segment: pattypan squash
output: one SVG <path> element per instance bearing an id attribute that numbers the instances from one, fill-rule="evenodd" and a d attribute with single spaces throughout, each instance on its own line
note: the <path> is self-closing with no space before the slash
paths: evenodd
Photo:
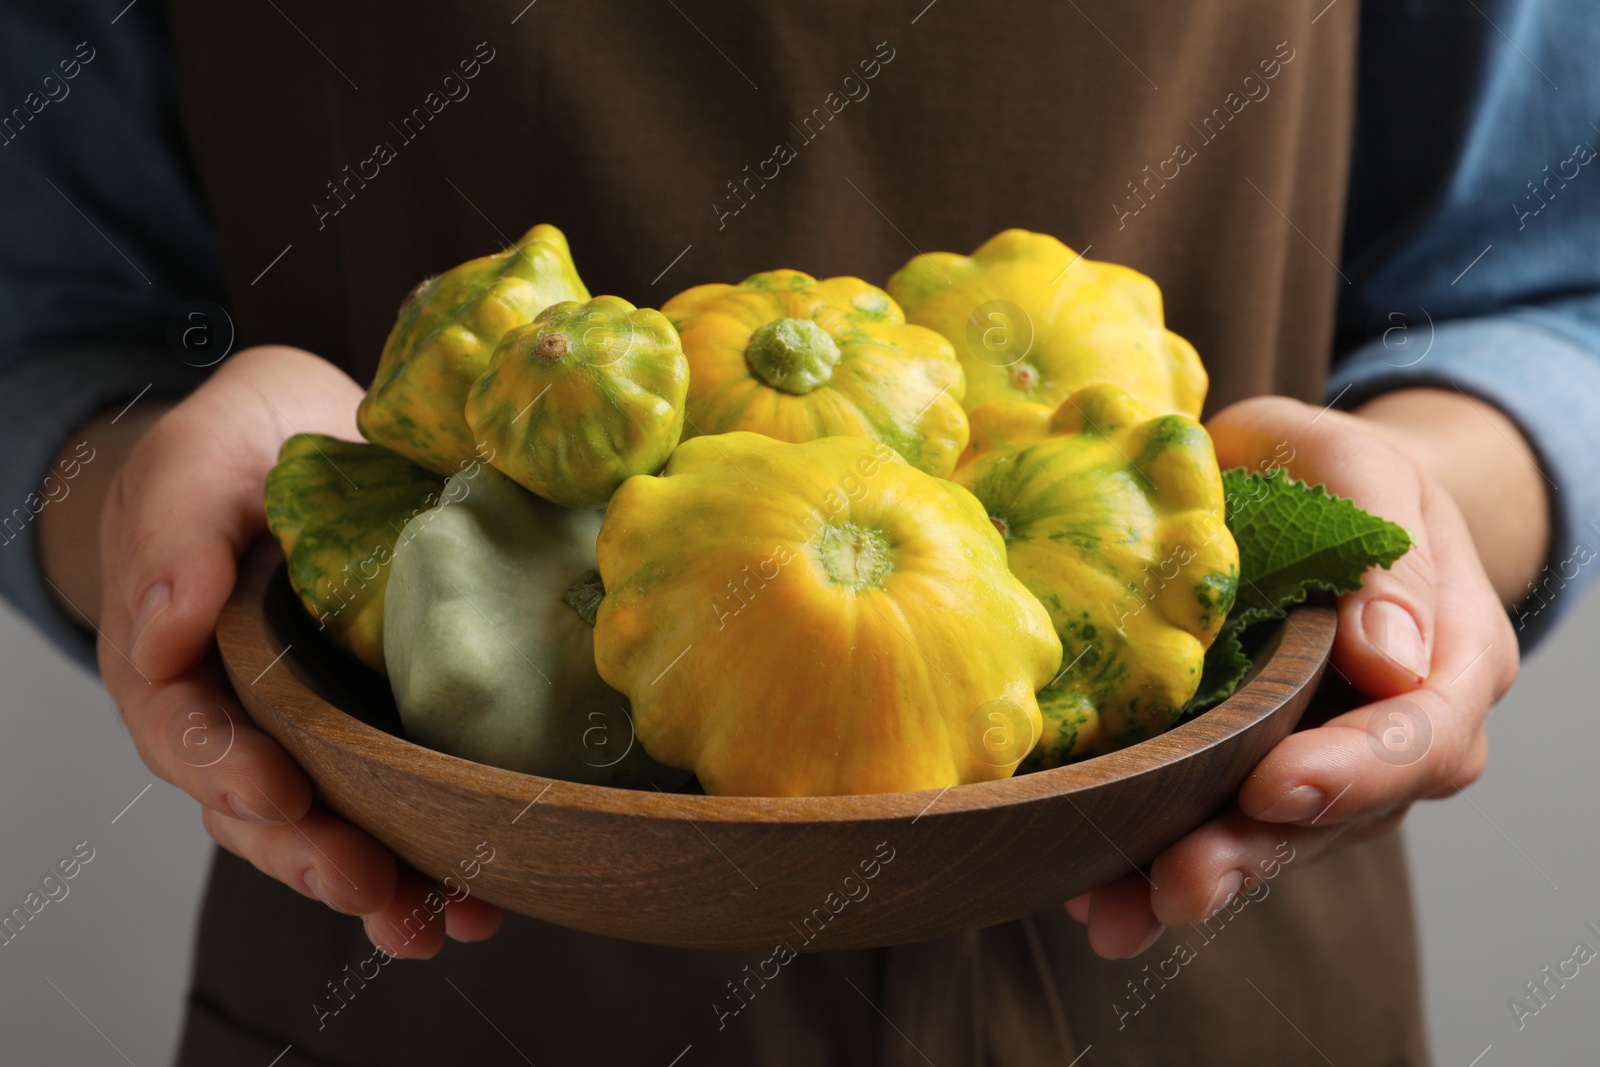
<path id="1" fill-rule="evenodd" d="M 674 296 L 661 309 L 678 329 L 691 368 L 687 420 L 689 437 L 745 429 L 790 443 L 836 435 L 856 436 L 884 443 L 925 473 L 948 476 L 967 441 L 963 374 L 948 342 L 931 330 L 906 324 L 903 312 L 883 290 L 850 276 L 819 280 L 796 270 L 777 270 L 751 276 L 738 285 L 704 284 Z"/>
<path id="2" fill-rule="evenodd" d="M 966 465 L 982 454 L 1000 449 L 1020 446 L 1048 436 L 1051 432 L 1054 410 L 1049 406 L 1016 399 L 995 399 L 976 406 L 968 413 L 971 432 L 968 445 L 960 457 L 958 468 Z"/>
<path id="3" fill-rule="evenodd" d="M 461 264 L 417 286 L 406 299 L 385 344 L 374 380 L 358 411 L 358 425 L 366 439 L 390 448 L 443 477 L 461 470 L 478 452 L 463 412 L 469 389 L 483 371 L 505 331 L 528 322 L 552 303 L 587 300 L 590 296 L 575 269 L 565 236 L 552 225 L 534 226 L 509 249 Z"/>
<path id="4" fill-rule="evenodd" d="M 593 664 L 593 629 L 578 610 L 600 592 L 582 580 L 594 570 L 594 541 L 601 521 L 599 511 L 564 509 L 535 497 L 487 465 L 472 465 L 446 482 L 441 504 L 412 520 L 395 550 L 382 635 L 389 679 L 406 735 L 420 743 L 463 758 L 516 771 L 596 784 L 676 786 L 687 776 L 653 765 L 633 736 L 625 698 L 602 682 Z"/>
<path id="5" fill-rule="evenodd" d="M 385 593 L 395 541 L 410 518 L 435 504 L 445 481 L 381 446 L 346 441 L 322 435 L 300 434 L 286 440 L 264 486 L 267 525 L 282 547 L 289 581 L 307 611 L 332 641 L 375 670 L 384 671 L 382 640 Z"/>
<path id="6" fill-rule="evenodd" d="M 1118 384 L 1152 414 L 1180 413 L 1198 418 L 1209 381 L 1196 352 L 1187 341 L 1164 328 L 1161 294 L 1153 280 L 1127 267 L 1083 258 L 1053 237 L 1013 228 L 993 237 L 968 256 L 940 252 L 917 255 L 890 279 L 887 290 L 902 306 L 910 322 L 933 328 L 951 341 L 966 374 L 968 409 L 995 399 L 1024 400 L 1055 408 L 1079 388 L 1101 383 Z"/>
<path id="7" fill-rule="evenodd" d="M 924 474 L 885 445 L 845 435 L 795 445 L 745 431 L 687 439 L 658 476 L 629 478 L 611 499 L 596 550 L 606 593 L 595 628 L 595 657 L 602 677 L 632 698 L 638 736 L 654 759 L 693 771 L 710 794 L 792 796 L 922 790 L 1009 776 L 1034 744 L 1041 728 L 1035 696 L 1060 667 L 1061 646 L 1043 607 L 1007 570 L 1004 544 L 976 498 L 951 482 Z"/>
<path id="8" fill-rule="evenodd" d="M 1010 570 L 1046 606 L 1063 645 L 1063 668 L 1038 695 L 1043 721 L 1042 738 L 1023 769 L 1034 770 L 1141 741 L 1170 727 L 1199 685 L 1204 655 L 1232 605 L 1238 581 L 1238 549 L 1225 523 L 1222 483 L 1210 437 L 1199 423 L 1184 414 L 1150 415 L 1117 386 L 1098 385 L 1073 393 L 1054 416 L 1049 434 L 1018 446 L 984 452 L 954 475 L 975 494 L 1005 542 Z"/>
<path id="9" fill-rule="evenodd" d="M 627 476 L 656 473 L 679 442 L 690 373 L 673 325 L 657 310 L 640 309 L 615 296 L 601 296 L 582 304 L 565 302 L 546 307 L 531 323 L 508 331 L 469 395 L 464 413 L 476 440 L 488 446 L 487 461 L 526 488 L 553 502 L 574 507 L 600 507 Z"/>

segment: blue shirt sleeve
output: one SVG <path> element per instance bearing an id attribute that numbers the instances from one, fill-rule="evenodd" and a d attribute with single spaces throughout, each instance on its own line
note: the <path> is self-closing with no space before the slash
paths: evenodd
<path id="1" fill-rule="evenodd" d="M 8 6 L 0 39 L 0 216 L 0 585 L 0 593 L 80 662 L 93 666 L 93 643 L 84 621 L 58 609 L 36 563 L 37 517 L 53 500 L 65 499 L 81 463 L 71 456 L 60 470 L 49 466 L 74 427 L 102 409 L 190 391 L 205 375 L 166 340 L 168 319 L 188 301 L 221 299 L 220 267 L 210 221 L 185 155 L 177 117 L 175 77 L 161 0 L 90 2 L 86 0 L 28 0 Z"/>
<path id="2" fill-rule="evenodd" d="M 1328 388 L 1328 399 L 1347 408 L 1384 391 L 1417 385 L 1452 389 L 1492 402 L 1513 419 L 1529 442 L 1550 491 L 1552 536 L 1546 568 L 1511 615 L 1524 649 L 1531 648 L 1592 581 L 1600 559 L 1600 126 L 1600 11 L 1591 0 L 1398 0 L 1364 6 L 1357 129 L 1343 259 L 1348 280 L 1339 307 L 1339 355 Z"/>

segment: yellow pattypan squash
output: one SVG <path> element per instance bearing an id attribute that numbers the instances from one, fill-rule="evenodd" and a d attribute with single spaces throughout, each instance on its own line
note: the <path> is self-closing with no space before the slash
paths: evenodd
<path id="1" fill-rule="evenodd" d="M 526 324 L 552 303 L 589 300 L 589 293 L 576 272 L 565 236 L 552 225 L 534 226 L 509 249 L 464 263 L 418 285 L 405 300 L 384 348 L 374 380 L 358 411 L 358 427 L 369 441 L 386 446 L 443 477 L 456 473 L 477 457 L 476 441 L 463 413 L 469 389 L 487 368 L 491 355 L 508 329 Z"/>
<path id="2" fill-rule="evenodd" d="M 1021 446 L 1050 435 L 1054 411 L 1051 407 L 1026 401 L 1010 399 L 996 399 L 978 405 L 969 413 L 970 435 L 969 442 L 958 463 L 958 468 L 966 465 L 979 455 L 999 449 Z"/>
<path id="3" fill-rule="evenodd" d="M 680 444 L 661 475 L 632 477 L 612 496 L 599 537 L 596 556 L 606 591 L 595 625 L 595 658 L 603 679 L 631 698 L 637 735 L 652 758 L 693 772 L 710 794 L 788 796 L 923 790 L 1009 776 L 1034 744 L 1041 727 L 1035 695 L 1059 670 L 1062 648 L 1044 608 L 1007 570 L 1005 546 L 977 500 L 953 483 L 921 473 L 885 446 L 855 437 L 831 437 L 799 445 L 737 431 Z"/>
<path id="4" fill-rule="evenodd" d="M 691 368 L 685 436 L 747 430 L 792 443 L 839 435 L 856 436 L 887 444 L 923 472 L 948 476 L 968 439 L 962 370 L 948 342 L 932 330 L 907 324 L 903 312 L 884 291 L 854 277 L 819 279 L 795 270 L 777 270 L 751 276 L 738 285 L 708 283 L 671 298 L 661 309 L 678 329 Z"/>
<path id="5" fill-rule="evenodd" d="M 988 240 L 970 256 L 939 252 L 917 255 L 890 279 L 887 290 L 902 306 L 910 322 L 935 329 L 951 342 L 966 374 L 968 410 L 996 399 L 1023 400 L 1055 408 L 1079 388 L 1102 383 L 1118 384 L 1151 414 L 1179 413 L 1198 418 L 1209 382 L 1197 354 L 1187 341 L 1164 328 L 1161 294 L 1153 280 L 1127 267 L 1083 258 L 1053 237 L 1012 228 Z"/>
<path id="6" fill-rule="evenodd" d="M 1233 603 L 1238 577 L 1238 550 L 1225 524 L 1222 484 L 1210 437 L 1201 425 L 1184 414 L 1148 415 L 1125 391 L 1101 384 L 1073 393 L 1055 415 L 1049 433 L 1015 447 L 986 451 L 956 472 L 955 480 L 972 490 L 1005 540 L 1010 570 L 1046 606 L 1063 645 L 1063 668 L 1038 695 L 1044 724 L 1042 739 L 1023 769 L 1053 766 L 1073 757 L 1099 753 L 1154 736 L 1170 726 L 1199 686 L 1204 655 Z"/>

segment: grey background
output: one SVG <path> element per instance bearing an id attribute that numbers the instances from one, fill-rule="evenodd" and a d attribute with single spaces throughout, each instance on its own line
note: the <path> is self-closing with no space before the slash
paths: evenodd
<path id="1" fill-rule="evenodd" d="M 13 942 L 0 947 L 0 1025 L 8 1063 L 77 1067 L 128 1062 L 143 1067 L 169 1063 L 174 1051 L 197 907 L 210 851 L 195 804 L 145 770 L 104 692 L 0 604 L 0 913 L 10 912 L 80 842 L 88 841 L 96 855 L 70 883 L 67 898 L 46 906 Z M 1439 1067 L 1592 1064 L 1600 1060 L 1600 960 L 1586 967 L 1519 1030 L 1506 1003 L 1544 968 L 1569 957 L 1580 939 L 1599 952 L 1600 940 L 1583 923 L 1600 924 L 1600 723 L 1591 706 L 1600 628 L 1600 597 L 1591 597 L 1528 663 L 1514 691 L 1491 715 L 1492 756 L 1486 777 L 1465 796 L 1415 807 L 1408 823 L 1421 919 L 1430 1028 Z"/>

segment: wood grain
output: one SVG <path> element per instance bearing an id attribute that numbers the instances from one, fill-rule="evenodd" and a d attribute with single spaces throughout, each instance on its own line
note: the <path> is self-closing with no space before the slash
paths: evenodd
<path id="1" fill-rule="evenodd" d="M 218 623 L 218 643 L 229 675 L 253 721 L 290 751 L 315 783 L 320 802 L 376 837 L 417 869 L 442 880 L 485 843 L 495 852 L 468 885 L 481 898 L 548 922 L 615 937 L 675 946 L 770 953 L 781 942 L 800 952 L 907 943 L 999 923 L 1051 906 L 1142 865 L 1228 802 L 1252 767 L 1296 725 L 1322 673 L 1336 626 L 1330 606 L 1298 607 L 1257 655 L 1255 676 L 1221 706 L 1150 741 L 1077 764 L 999 781 L 925 792 L 814 798 L 742 798 L 618 790 L 518 774 L 431 751 L 403 739 L 385 680 L 326 644 L 294 601 L 276 544 L 263 537 L 241 561 L 239 582 Z"/>

